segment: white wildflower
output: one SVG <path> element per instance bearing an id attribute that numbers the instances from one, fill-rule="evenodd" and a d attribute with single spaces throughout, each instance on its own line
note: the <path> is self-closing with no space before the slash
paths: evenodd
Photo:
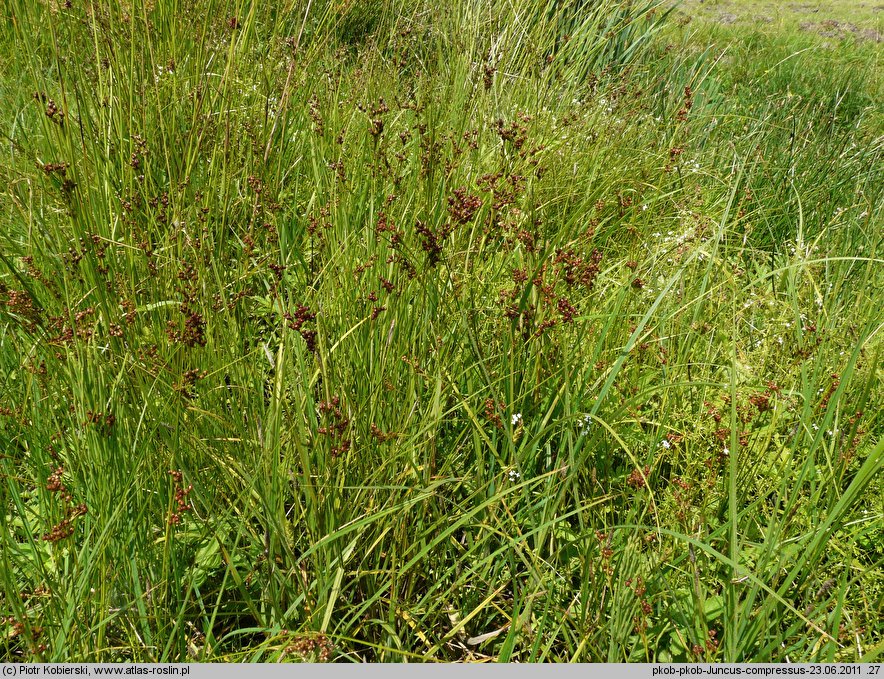
<path id="1" fill-rule="evenodd" d="M 578 419 L 578 430 L 580 434 L 585 434 L 589 429 L 592 423 L 592 418 L 590 414 L 585 414 Z"/>

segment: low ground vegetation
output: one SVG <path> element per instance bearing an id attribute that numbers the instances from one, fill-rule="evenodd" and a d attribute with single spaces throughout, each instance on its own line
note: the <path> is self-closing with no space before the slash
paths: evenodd
<path id="1" fill-rule="evenodd" d="M 850 30 L 836 37 L 768 21 L 719 21 L 705 9 L 636 2 L 218 2 L 214 0 L 8 1 L 0 14 L 0 607 L 0 652 L 6 660 L 83 661 L 456 661 L 849 661 L 881 659 L 884 519 L 881 367 L 883 120 L 878 43 Z"/>

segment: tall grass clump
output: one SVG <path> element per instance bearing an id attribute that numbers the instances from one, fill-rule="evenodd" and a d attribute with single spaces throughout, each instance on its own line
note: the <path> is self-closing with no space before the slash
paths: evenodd
<path id="1" fill-rule="evenodd" d="M 883 651 L 881 368 L 882 122 L 867 59 L 849 67 L 797 102 L 781 89 L 793 81 L 772 62 L 750 74 L 668 23 L 670 9 L 655 2 L 318 0 L 281 3 L 205 0 L 11 0 L 4 5 L 0 35 L 3 148 L 0 173 L 0 646 L 6 659 L 53 661 L 752 661 L 874 661 Z"/>

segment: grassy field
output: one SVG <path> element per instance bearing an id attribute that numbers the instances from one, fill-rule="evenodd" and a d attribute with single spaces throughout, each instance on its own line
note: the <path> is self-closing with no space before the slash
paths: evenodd
<path id="1" fill-rule="evenodd" d="M 733 25 L 745 31 L 746 27 L 765 28 L 768 33 L 777 32 L 781 34 L 792 31 L 816 32 L 826 38 L 842 38 L 850 35 L 861 41 L 881 42 L 884 28 L 884 4 L 859 0 L 793 0 L 785 2 L 776 2 L 772 0 L 686 0 L 676 4 L 681 16 L 722 25 Z"/>
<path id="2" fill-rule="evenodd" d="M 0 652 L 5 661 L 880 661 L 884 654 L 884 394 L 881 383 L 884 292 L 884 120 L 877 7 L 821 2 L 811 19 L 778 3 L 519 0 L 293 0 L 278 3 L 208 0 L 7 0 L 0 10 Z"/>

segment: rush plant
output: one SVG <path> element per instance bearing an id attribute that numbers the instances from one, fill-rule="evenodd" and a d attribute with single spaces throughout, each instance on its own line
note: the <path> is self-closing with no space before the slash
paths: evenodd
<path id="1" fill-rule="evenodd" d="M 7 0 L 0 13 L 0 651 L 7 661 L 855 661 L 881 658 L 884 519 L 881 365 L 882 249 L 882 119 L 877 44 L 845 45 L 822 58 L 817 37 L 758 33 L 751 52 L 717 29 L 688 27 L 668 4 L 616 0 L 416 1 Z"/>

